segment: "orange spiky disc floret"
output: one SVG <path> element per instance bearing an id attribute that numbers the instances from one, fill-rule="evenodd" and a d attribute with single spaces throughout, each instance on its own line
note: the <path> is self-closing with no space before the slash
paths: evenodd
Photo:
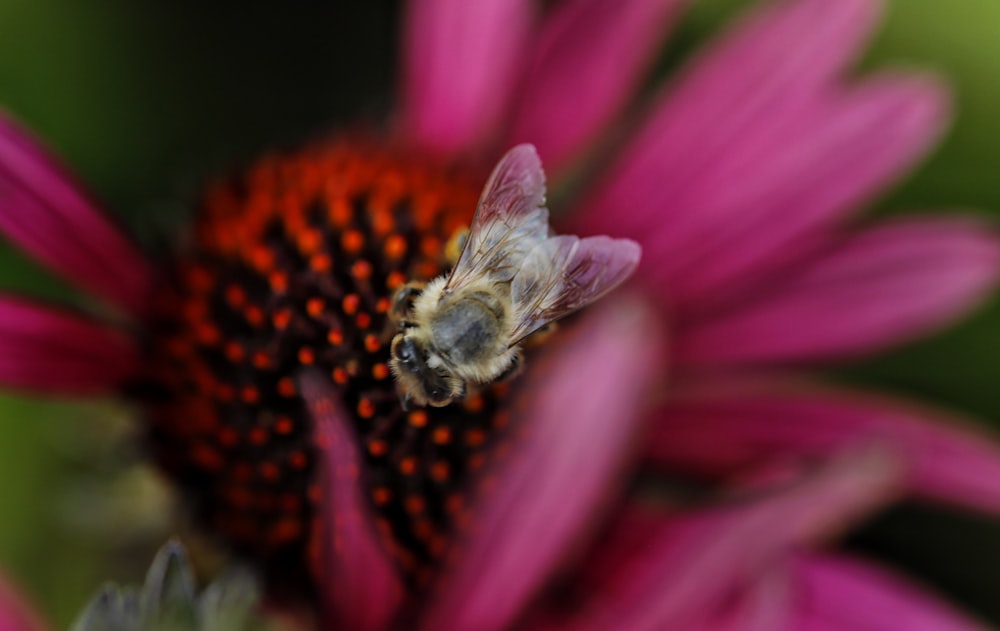
<path id="1" fill-rule="evenodd" d="M 177 255 L 159 294 L 150 335 L 146 378 L 134 389 L 148 414 L 148 444 L 161 466 L 187 495 L 200 522 L 239 553 L 259 561 L 272 577 L 304 576 L 306 547 L 318 497 L 312 429 L 296 384 L 302 369 L 322 371 L 339 393 L 344 408 L 354 419 L 356 434 L 367 465 L 364 475 L 380 530 L 400 564 L 414 577 L 425 571 L 443 551 L 457 511 L 462 508 L 461 483 L 470 469 L 481 465 L 492 429 L 499 389 L 446 408 L 402 411 L 387 364 L 389 343 L 395 332 L 387 317 L 392 292 L 410 279 L 430 279 L 445 271 L 444 243 L 471 219 L 483 179 L 441 169 L 360 141 L 337 141 L 262 160 L 244 174 L 211 188 L 197 217 L 193 246 Z"/>

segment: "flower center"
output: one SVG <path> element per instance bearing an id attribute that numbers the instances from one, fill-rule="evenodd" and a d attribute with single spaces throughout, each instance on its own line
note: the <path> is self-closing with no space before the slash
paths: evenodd
<path id="1" fill-rule="evenodd" d="M 428 568 L 445 552 L 449 532 L 463 509 L 462 482 L 468 472 L 481 467 L 494 429 L 505 423 L 504 415 L 495 413 L 502 386 L 445 408 L 402 411 L 387 363 L 389 343 L 396 331 L 386 316 L 394 290 L 411 279 L 431 279 L 444 271 L 447 238 L 470 221 L 482 182 L 466 174 L 445 171 L 362 142 L 336 141 L 264 159 L 245 173 L 211 188 L 201 207 L 191 245 L 174 260 L 159 293 L 150 330 L 145 377 L 136 389 L 148 416 L 148 445 L 161 466 L 186 494 L 199 521 L 239 553 L 259 561 L 272 577 L 304 576 L 306 544 L 319 494 L 311 425 L 296 379 L 305 368 L 326 374 L 352 418 L 367 465 L 363 478 L 388 548 L 411 577 Z"/>

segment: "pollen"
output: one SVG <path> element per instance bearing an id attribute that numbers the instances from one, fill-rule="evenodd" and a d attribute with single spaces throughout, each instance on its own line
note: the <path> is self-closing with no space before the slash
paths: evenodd
<path id="1" fill-rule="evenodd" d="M 402 459 L 399 463 L 399 471 L 407 476 L 413 475 L 417 469 L 417 461 L 415 457 L 409 456 Z"/>
<path id="2" fill-rule="evenodd" d="M 306 304 L 306 310 L 309 316 L 314 319 L 319 317 L 323 312 L 325 308 L 325 301 L 321 298 L 314 297 L 309 299 Z"/>
<path id="3" fill-rule="evenodd" d="M 390 292 L 395 292 L 400 287 L 404 285 L 407 281 L 407 277 L 401 271 L 393 271 L 386 278 L 386 289 Z"/>
<path id="4" fill-rule="evenodd" d="M 294 431 L 295 427 L 294 423 L 290 417 L 283 416 L 278 418 L 274 425 L 274 431 L 277 435 L 286 436 L 290 434 Z"/>
<path id="5" fill-rule="evenodd" d="M 277 392 L 282 396 L 288 398 L 294 397 L 296 394 L 296 387 L 293 379 L 289 377 L 283 377 L 277 381 Z"/>
<path id="6" fill-rule="evenodd" d="M 329 404 L 351 423 L 361 457 L 357 474 L 390 554 L 413 586 L 438 563 L 460 525 L 452 506 L 474 470 L 483 467 L 495 435 L 511 421 L 493 421 L 503 395 L 493 386 L 457 405 L 403 411 L 389 365 L 389 343 L 395 328 L 388 315 L 394 292 L 408 281 L 429 281 L 450 267 L 444 244 L 471 219 L 486 174 L 439 167 L 432 161 L 394 153 L 367 142 L 335 140 L 263 159 L 243 173 L 212 185 L 196 213 L 192 242 L 180 247 L 165 269 L 163 286 L 148 328 L 143 378 L 127 390 L 147 412 L 147 447 L 188 500 L 197 522 L 243 557 L 258 564 L 271 583 L 290 589 L 309 583 L 310 541 L 324 498 L 318 472 L 322 452 L 314 442 L 312 420 L 298 384 L 304 371 L 325 375 L 335 396 Z"/>
<path id="7" fill-rule="evenodd" d="M 355 280 L 362 282 L 366 281 L 372 276 L 372 264 L 364 260 L 359 260 L 352 265 L 351 274 Z"/>
<path id="8" fill-rule="evenodd" d="M 258 402 L 260 398 L 260 394 L 256 387 L 252 386 L 244 386 L 239 393 L 242 401 L 249 404 L 254 404 Z"/>
<path id="9" fill-rule="evenodd" d="M 341 241 L 341 246 L 346 253 L 351 254 L 359 254 L 364 247 L 365 241 L 363 234 L 358 230 L 351 229 L 344 232 Z"/>
<path id="10" fill-rule="evenodd" d="M 333 264 L 330 255 L 323 253 L 312 256 L 309 263 L 311 270 L 318 273 L 327 272 L 332 269 Z"/>
<path id="11" fill-rule="evenodd" d="M 301 364 L 306 365 L 312 365 L 315 361 L 316 358 L 315 353 L 312 348 L 305 346 L 299 349 L 298 355 L 298 359 Z"/>
<path id="12" fill-rule="evenodd" d="M 239 309 L 246 304 L 247 296 L 245 288 L 239 285 L 231 284 L 226 287 L 225 297 L 227 304 L 233 309 Z"/>
<path id="13" fill-rule="evenodd" d="M 378 439 L 374 439 L 368 442 L 368 450 L 371 455 L 377 457 L 384 456 L 388 451 L 388 444 L 384 440 Z"/>
<path id="14" fill-rule="evenodd" d="M 385 487 L 377 487 L 372 491 L 374 503 L 378 506 L 386 506 L 392 499 L 392 491 Z"/>
<path id="15" fill-rule="evenodd" d="M 405 238 L 397 234 L 393 234 L 387 238 L 383 247 L 383 251 L 386 258 L 391 261 L 399 260 L 404 257 L 407 251 L 407 244 Z"/>
<path id="16" fill-rule="evenodd" d="M 344 297 L 341 307 L 343 312 L 348 315 L 354 315 L 357 313 L 361 303 L 360 295 L 351 293 Z"/>
<path id="17" fill-rule="evenodd" d="M 263 370 L 269 368 L 271 365 L 271 359 L 264 351 L 257 351 L 253 353 L 252 359 L 252 363 L 255 368 L 259 370 Z"/>
<path id="18" fill-rule="evenodd" d="M 269 283 L 272 291 L 279 294 L 287 291 L 288 287 L 288 277 L 284 272 L 276 271 L 269 274 Z"/>
<path id="19" fill-rule="evenodd" d="M 428 421 L 428 415 L 426 411 L 422 410 L 414 410 L 408 414 L 408 421 L 411 426 L 419 428 L 422 428 L 426 426 Z"/>
<path id="20" fill-rule="evenodd" d="M 438 427 L 433 431 L 432 438 L 433 442 L 439 445 L 446 445 L 450 443 L 452 433 L 449 427 Z"/>
<path id="21" fill-rule="evenodd" d="M 255 427 L 250 430 L 248 437 L 250 444 L 260 446 L 266 444 L 269 438 L 267 431 L 259 427 Z"/>
<path id="22" fill-rule="evenodd" d="M 272 323 L 275 329 L 282 330 L 288 327 L 292 320 L 293 314 L 290 309 L 284 308 L 275 312 L 272 318 Z"/>
<path id="23" fill-rule="evenodd" d="M 246 355 L 245 350 L 239 342 L 234 340 L 226 343 L 225 350 L 226 357 L 233 363 L 238 363 L 243 361 Z"/>
<path id="24" fill-rule="evenodd" d="M 303 451 L 293 451 L 288 458 L 288 462 L 291 469 L 299 471 L 305 470 L 308 466 L 309 458 L 307 454 Z"/>
<path id="25" fill-rule="evenodd" d="M 358 403 L 357 408 L 357 413 L 360 418 L 365 419 L 369 419 L 373 417 L 376 411 L 375 405 L 369 398 L 361 398 Z"/>

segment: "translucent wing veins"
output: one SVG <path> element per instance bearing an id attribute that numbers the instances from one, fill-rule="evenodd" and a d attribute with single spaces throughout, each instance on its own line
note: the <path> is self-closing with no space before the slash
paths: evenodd
<path id="1" fill-rule="evenodd" d="M 534 248 L 527 256 L 511 284 L 511 293 L 519 318 L 513 329 L 511 345 L 516 344 L 541 327 L 601 298 L 627 279 L 637 266 L 641 251 L 640 246 L 633 241 L 599 236 L 582 239 L 569 235 L 549 237 Z"/>
<path id="2" fill-rule="evenodd" d="M 446 289 L 455 289 L 486 273 L 496 281 L 509 281 L 521 266 L 523 259 L 532 248 L 549 235 L 548 212 L 545 206 L 545 177 L 540 160 L 533 146 L 525 144 L 515 147 L 503 157 L 486 183 L 463 250 L 446 283 Z"/>
<path id="3" fill-rule="evenodd" d="M 548 225 L 548 212 L 545 206 L 545 177 L 540 160 L 533 146 L 525 144 L 513 148 L 502 158 L 486 183 L 463 250 L 445 285 L 445 291 L 453 291 L 482 278 L 495 282 L 510 282 L 515 318 L 511 339 L 512 346 L 539 328 L 600 298 L 628 278 L 638 264 L 641 249 L 635 242 L 601 236 L 582 239 L 569 235 L 553 236 Z"/>

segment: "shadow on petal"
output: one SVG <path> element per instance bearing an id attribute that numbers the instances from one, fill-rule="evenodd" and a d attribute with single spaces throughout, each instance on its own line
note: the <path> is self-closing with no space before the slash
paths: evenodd
<path id="1" fill-rule="evenodd" d="M 376 631 L 386 628 L 394 618 L 403 599 L 403 585 L 396 568 L 383 546 L 371 514 L 369 503 L 362 489 L 361 460 L 349 418 L 345 415 L 330 381 L 315 373 L 307 373 L 300 380 L 303 397 L 307 402 L 314 425 L 315 442 L 322 451 L 320 477 L 323 501 L 320 509 L 319 524 L 314 530 L 314 546 L 318 561 L 316 570 L 321 599 L 329 623 L 338 627 L 361 631 Z"/>
<path id="2" fill-rule="evenodd" d="M 700 629 L 714 620 L 731 605 L 730 597 L 748 583 L 779 568 L 792 550 L 829 538 L 868 512 L 895 497 L 902 472 L 892 453 L 875 448 L 841 454 L 810 474 L 778 491 L 749 497 L 728 506 L 664 515 L 659 532 L 645 537 L 644 543 L 628 555 L 599 553 L 587 570 L 596 579 L 590 607 L 561 628 L 595 631 L 611 628 L 630 631 L 665 629 Z M 633 535 L 625 521 L 626 528 L 612 532 L 612 540 Z M 618 553 L 622 548 L 613 544 L 607 549 Z"/>
<path id="3" fill-rule="evenodd" d="M 474 527 L 434 592 L 422 628 L 487 631 L 506 627 L 593 526 L 592 519 L 619 479 L 618 473 L 636 438 L 648 387 L 658 375 L 659 324 L 638 304 L 625 299 L 590 316 L 543 357 L 538 357 L 520 379 L 526 386 L 518 422 L 525 431 L 509 457 L 492 473 L 496 482 L 474 509 Z"/>
<path id="4" fill-rule="evenodd" d="M 663 409 L 651 432 L 647 455 L 661 466 L 716 478 L 746 475 L 764 464 L 805 462 L 859 444 L 874 442 L 891 446 L 904 461 L 907 471 L 906 490 L 919 496 L 995 513 L 1000 512 L 1000 442 L 982 427 L 943 412 L 883 396 L 807 382 L 772 378 L 740 381 L 708 381 L 679 395 Z"/>

